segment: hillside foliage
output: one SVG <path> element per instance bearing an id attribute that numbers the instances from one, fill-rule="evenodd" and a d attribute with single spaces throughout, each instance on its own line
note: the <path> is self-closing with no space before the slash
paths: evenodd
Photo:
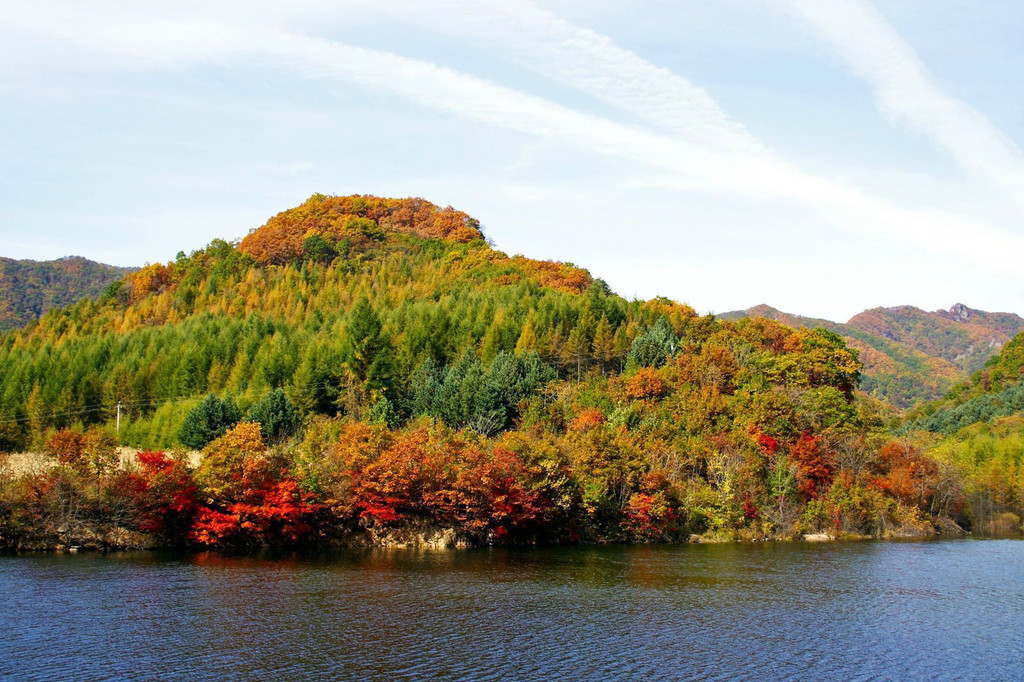
<path id="1" fill-rule="evenodd" d="M 996 523 L 978 511 L 999 494 L 1003 522 L 1021 512 L 1014 444 L 995 459 L 933 436 L 893 435 L 890 413 L 858 390 L 863 367 L 856 350 L 828 328 L 795 329 L 765 318 L 717 319 L 667 299 L 626 301 L 581 268 L 509 255 L 489 248 L 475 219 L 421 200 L 318 196 L 275 217 L 237 244 L 220 241 L 168 263 L 150 265 L 108 287 L 102 296 L 47 313 L 38 324 L 0 336 L 0 450 L 49 449 L 60 464 L 43 473 L 0 477 L 0 541 L 12 547 L 70 541 L 84 529 L 126 528 L 175 545 L 256 547 L 344 541 L 361 534 L 374 538 L 409 527 L 451 528 L 469 543 L 681 540 L 696 534 L 753 539 L 822 531 L 837 535 L 927 532 L 938 524 Z M 987 371 L 989 385 L 1009 386 L 1017 354 L 1016 340 Z M 110 466 L 111 440 L 143 451 L 128 466 Z M 184 449 L 202 450 L 197 465 Z M 112 437 L 119 403 L 122 425 Z"/>

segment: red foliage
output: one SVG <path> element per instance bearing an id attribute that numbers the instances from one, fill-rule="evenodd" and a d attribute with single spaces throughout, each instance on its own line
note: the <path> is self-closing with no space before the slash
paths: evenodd
<path id="1" fill-rule="evenodd" d="M 353 504 L 364 524 L 388 525 L 414 517 L 430 519 L 474 535 L 504 537 L 512 534 L 528 532 L 548 519 L 553 511 L 547 498 L 527 484 L 528 473 L 518 454 L 499 446 L 487 453 L 458 434 L 448 432 L 434 433 L 422 429 L 399 435 L 371 461 L 355 462 L 351 471 Z"/>
<path id="2" fill-rule="evenodd" d="M 405 519 L 409 514 L 420 511 L 421 499 L 429 475 L 425 476 L 428 470 L 437 467 L 436 453 L 427 453 L 429 436 L 424 428 L 400 436 L 372 462 L 353 462 L 354 467 L 350 472 L 355 509 L 359 509 L 359 516 L 364 522 L 386 524 Z"/>
<path id="3" fill-rule="evenodd" d="M 198 508 L 197 489 L 190 473 L 181 462 L 168 457 L 162 452 L 144 451 L 136 455 L 142 471 L 136 475 L 143 512 L 140 529 L 174 542 L 183 542 Z"/>
<path id="4" fill-rule="evenodd" d="M 758 438 L 758 444 L 764 454 L 770 457 L 773 456 L 777 453 L 779 446 L 778 439 L 766 434 L 761 434 Z"/>
<path id="5" fill-rule="evenodd" d="M 820 442 L 812 434 L 804 434 L 790 448 L 790 460 L 797 465 L 797 483 L 799 491 L 809 499 L 816 499 L 827 491 L 833 475 L 833 466 L 821 446 Z"/>
<path id="6" fill-rule="evenodd" d="M 285 477 L 278 481 L 269 483 L 258 489 L 243 491 L 243 499 L 227 505 L 224 511 L 208 506 L 201 507 L 189 532 L 189 540 L 197 544 L 210 545 L 240 544 L 277 546 L 298 544 L 307 539 L 313 533 L 321 506 L 313 501 L 312 494 L 302 490 L 293 479 Z"/>
<path id="7" fill-rule="evenodd" d="M 486 492 L 490 500 L 487 522 L 498 537 L 502 537 L 510 533 L 524 532 L 541 525 L 550 520 L 553 510 L 551 503 L 544 495 L 524 485 L 521 481 L 526 475 L 525 467 L 519 455 L 503 447 L 495 447 L 490 461 L 484 462 L 470 475 L 479 475 L 487 484 Z"/>
<path id="8" fill-rule="evenodd" d="M 630 499 L 624 511 L 623 527 L 637 539 L 650 541 L 667 539 L 670 534 L 678 531 L 677 523 L 679 515 L 669 502 L 663 492 L 655 493 L 636 493 Z"/>
<path id="9" fill-rule="evenodd" d="M 742 502 L 742 509 L 745 518 L 752 520 L 757 519 L 759 515 L 758 507 L 754 503 L 748 494 Z"/>
<path id="10" fill-rule="evenodd" d="M 213 546 L 224 544 L 232 539 L 239 529 L 239 517 L 234 514 L 220 512 L 209 507 L 204 506 L 199 508 L 192 526 L 189 531 L 188 538 L 190 542 L 202 545 Z"/>
<path id="11" fill-rule="evenodd" d="M 571 423 L 569 428 L 574 431 L 588 431 L 601 425 L 607 421 L 604 415 L 600 410 L 589 408 L 581 410 Z"/>
<path id="12" fill-rule="evenodd" d="M 875 464 L 875 475 L 869 483 L 870 487 L 880 490 L 908 504 L 924 505 L 934 493 L 935 480 L 937 476 L 937 465 L 934 460 L 924 457 L 917 448 L 897 441 L 891 441 L 882 447 Z"/>
<path id="13" fill-rule="evenodd" d="M 141 452 L 137 456 L 142 471 L 134 476 L 143 509 L 141 529 L 177 543 L 187 542 L 209 546 L 236 544 L 263 545 L 287 545 L 301 542 L 314 532 L 321 507 L 314 501 L 311 493 L 301 490 L 295 480 L 287 476 L 272 477 L 261 467 L 247 467 L 244 474 L 238 477 L 229 499 L 212 500 L 202 505 L 197 498 L 198 490 L 191 474 L 181 462 L 170 458 L 161 452 Z"/>

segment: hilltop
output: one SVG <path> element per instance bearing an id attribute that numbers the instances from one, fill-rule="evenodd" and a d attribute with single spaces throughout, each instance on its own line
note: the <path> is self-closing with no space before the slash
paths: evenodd
<path id="1" fill-rule="evenodd" d="M 73 304 L 86 297 L 97 297 L 111 283 L 120 279 L 135 269 L 107 265 L 76 256 L 48 261 L 16 260 L 0 257 L 0 332 L 22 326 L 36 320 L 49 309 Z"/>
<path id="2" fill-rule="evenodd" d="M 973 309 L 959 303 L 946 310 L 927 312 L 912 306 L 869 309 L 842 323 L 788 314 L 766 305 L 724 314 L 722 318 L 762 317 L 795 327 L 824 328 L 839 334 L 858 352 L 864 365 L 864 379 L 860 387 L 868 394 L 901 408 L 908 408 L 920 403 L 941 398 L 956 384 L 966 380 L 971 373 L 978 370 L 1016 334 L 1024 330 L 1024 319 L 1012 313 L 991 313 Z"/>

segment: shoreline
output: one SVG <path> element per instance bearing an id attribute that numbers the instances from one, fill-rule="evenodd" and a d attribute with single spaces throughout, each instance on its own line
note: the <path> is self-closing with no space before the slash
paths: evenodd
<path id="1" fill-rule="evenodd" d="M 421 531 L 401 539 L 391 532 L 386 538 L 373 538 L 370 533 L 355 534 L 345 539 L 294 547 L 234 547 L 164 546 L 148 542 L 125 543 L 35 544 L 31 543 L 12 549 L 0 550 L 0 556 L 15 556 L 43 554 L 79 554 L 137 552 L 176 552 L 195 553 L 210 552 L 253 556 L 268 552 L 314 552 L 327 550 L 378 549 L 457 551 L 490 548 L 522 548 L 685 545 L 698 544 L 710 545 L 783 543 L 788 544 L 822 544 L 871 541 L 884 542 L 947 540 L 954 539 L 1024 539 L 1024 534 L 976 535 L 969 531 L 951 532 L 889 532 L 880 536 L 851 533 L 803 533 L 788 537 L 735 537 L 692 534 L 687 540 L 672 540 L 657 542 L 598 541 L 563 543 L 473 543 L 457 536 L 452 529 L 443 529 L 438 533 L 432 534 Z M 387 529 L 395 532 L 403 529 Z"/>

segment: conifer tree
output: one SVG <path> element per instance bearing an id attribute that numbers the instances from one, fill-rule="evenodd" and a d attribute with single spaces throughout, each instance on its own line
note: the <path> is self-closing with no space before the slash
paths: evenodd
<path id="1" fill-rule="evenodd" d="M 349 316 L 345 329 L 345 341 L 343 349 L 344 361 L 356 380 L 369 390 L 386 391 L 391 388 L 391 367 L 390 358 L 392 347 L 389 337 L 382 330 L 381 320 L 370 304 L 368 299 L 364 296 L 357 302 Z"/>
<path id="2" fill-rule="evenodd" d="M 251 406 L 248 412 L 248 420 L 260 424 L 262 434 L 267 442 L 279 442 L 294 434 L 300 423 L 299 416 L 294 406 L 281 389 L 276 389 L 266 394 L 260 401 Z"/>
<path id="3" fill-rule="evenodd" d="M 209 394 L 186 416 L 178 435 L 178 440 L 183 444 L 193 449 L 200 450 L 215 439 L 223 435 L 233 425 L 241 419 L 241 415 L 233 400 L 227 398 L 220 400 L 214 394 Z"/>
<path id="4" fill-rule="evenodd" d="M 647 367 L 660 367 L 670 358 L 674 356 L 678 347 L 678 340 L 667 318 L 661 316 L 655 324 L 636 337 L 632 344 L 627 365 L 632 368 Z"/>
<path id="5" fill-rule="evenodd" d="M 592 343 L 592 348 L 593 356 L 601 365 L 602 372 L 607 368 L 607 364 L 611 359 L 614 354 L 614 333 L 607 317 L 603 315 L 596 326 Z"/>
<path id="6" fill-rule="evenodd" d="M 537 350 L 539 342 L 535 326 L 535 315 L 531 312 L 526 321 L 520 334 L 514 351 L 519 354 Z"/>

